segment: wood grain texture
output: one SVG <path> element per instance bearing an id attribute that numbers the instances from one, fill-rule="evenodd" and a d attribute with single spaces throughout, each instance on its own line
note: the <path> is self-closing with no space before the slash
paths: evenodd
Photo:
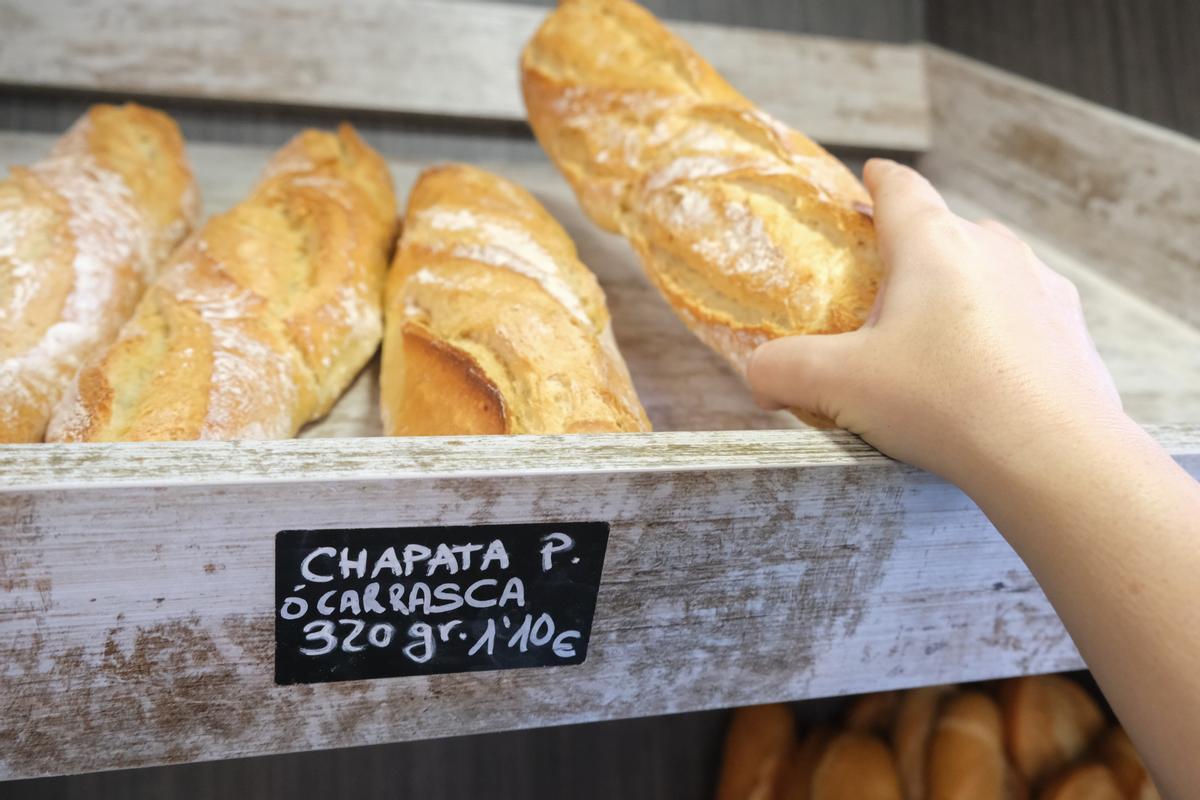
<path id="1" fill-rule="evenodd" d="M 524 120 L 516 72 L 517 55 L 545 13 L 538 9 L 513 5 L 380 0 L 331 4 L 318 0 L 234 1 L 202 5 L 175 0 L 139 0 L 114 6 L 51 1 L 40 4 L 0 1 L 0 26 L 10 33 L 0 53 L 0 82 L 21 86 L 51 87 L 385 111 L 498 120 Z M 919 51 L 911 46 L 871 43 L 679 22 L 673 26 L 732 81 L 767 110 L 819 140 L 833 144 L 920 151 L 929 141 L 928 105 Z"/>
<path id="2" fill-rule="evenodd" d="M 928 49 L 928 70 L 936 130 L 934 146 L 919 166 L 931 179 L 963 196 L 984 200 L 993 215 L 1053 241 L 1063 252 L 1192 325 L 1200 325 L 1200 142 L 1141 122 L 935 48 Z"/>
<path id="3" fill-rule="evenodd" d="M 1200 28 L 1200 4 L 1192 0 L 1064 0 L 1049 3 L 1042 0 L 973 0 L 967 3 L 950 0 L 926 0 L 927 36 L 932 42 L 1037 81 L 1200 138 L 1200 53 L 1194 45 Z"/>

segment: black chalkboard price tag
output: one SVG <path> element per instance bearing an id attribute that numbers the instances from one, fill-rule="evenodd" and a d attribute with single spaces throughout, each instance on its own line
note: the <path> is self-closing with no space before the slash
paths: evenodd
<path id="1" fill-rule="evenodd" d="M 275 682 L 283 685 L 461 672 L 581 664 L 585 659 L 610 528 L 604 521 L 505 525 L 282 531 L 276 537 Z"/>

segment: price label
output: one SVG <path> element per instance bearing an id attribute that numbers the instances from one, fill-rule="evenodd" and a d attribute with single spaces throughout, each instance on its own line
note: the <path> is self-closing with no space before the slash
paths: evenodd
<path id="1" fill-rule="evenodd" d="M 500 525 L 286 531 L 276 535 L 276 683 L 283 685 L 446 673 L 579 664 L 585 660 L 608 535 L 608 522 L 573 522 L 557 524 Z"/>

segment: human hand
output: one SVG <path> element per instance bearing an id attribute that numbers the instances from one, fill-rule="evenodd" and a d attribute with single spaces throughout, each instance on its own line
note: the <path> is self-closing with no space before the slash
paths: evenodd
<path id="1" fill-rule="evenodd" d="M 854 333 L 788 337 L 766 343 L 753 354 L 747 377 L 761 405 L 775 408 L 790 406 L 831 419 L 889 455 L 939 474 L 960 486 L 982 468 L 1050 443 L 1054 436 L 1079 434 L 1091 426 L 1127 425 L 1116 389 L 1087 332 L 1075 286 L 1041 262 L 1028 246 L 1000 223 L 972 223 L 952 213 L 932 185 L 913 170 L 890 161 L 872 160 L 865 169 L 865 182 L 875 201 L 875 228 L 888 273 L 867 323 Z"/>

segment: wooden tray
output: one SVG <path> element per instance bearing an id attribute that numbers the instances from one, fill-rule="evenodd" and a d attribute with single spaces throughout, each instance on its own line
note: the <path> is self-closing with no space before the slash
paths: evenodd
<path id="1" fill-rule="evenodd" d="M 552 167 L 544 163 L 489 165 L 532 189 L 569 230 L 609 295 L 617 337 L 657 432 L 643 435 L 416 439 L 379 438 L 375 366 L 368 368 L 327 419 L 287 442 L 0 446 L 0 777 L 15 778 L 463 734 L 1077 668 L 1081 661 L 1049 605 L 1021 562 L 963 494 L 934 477 L 884 458 L 851 435 L 802 429 L 791 417 L 755 409 L 740 381 L 688 334 L 644 278 L 625 243 L 590 226 Z M 811 98 L 810 118 L 828 121 L 826 140 L 887 148 L 929 149 L 918 161 L 965 214 L 996 216 L 1022 229 L 1040 255 L 1079 285 L 1093 333 L 1131 411 L 1195 475 L 1200 475 L 1200 145 L 934 49 L 886 47 L 872 63 L 870 45 L 821 44 L 864 71 L 849 79 L 856 87 L 895 63 L 916 66 L 890 101 L 906 110 L 864 139 L 831 96 Z M 580 666 L 281 687 L 273 684 L 273 534 L 284 529 L 552 521 L 605 519 L 612 527 L 588 660 Z M 137 33 L 110 20 L 53 21 L 25 8 L 29 44 L 0 50 L 0 81 L 210 97 L 270 99 L 269 88 L 238 89 L 243 72 L 212 70 L 189 88 L 177 63 L 174 82 L 151 70 L 104 71 L 76 53 L 81 41 L 92 41 L 91 60 L 123 43 L 126 62 L 153 50 L 110 39 Z M 229 206 L 248 188 L 267 156 L 267 148 L 197 143 L 188 145 L 210 213 Z M 20 164 L 40 156 L 53 136 L 0 131 L 0 158 Z M 509 15 L 495 46 L 512 50 L 540 11 L 487 5 L 468 11 Z M 333 105 L 347 76 L 327 78 L 314 102 Z M 404 193 L 421 164 L 395 160 L 396 187 Z M 730 31 L 708 42 L 732 50 L 761 33 Z M 381 110 L 427 110 L 398 90 Z M 176 6 L 154 0 L 140 25 Z M 438 80 L 462 83 L 452 58 Z M 510 114 L 502 97 L 488 117 Z"/>

